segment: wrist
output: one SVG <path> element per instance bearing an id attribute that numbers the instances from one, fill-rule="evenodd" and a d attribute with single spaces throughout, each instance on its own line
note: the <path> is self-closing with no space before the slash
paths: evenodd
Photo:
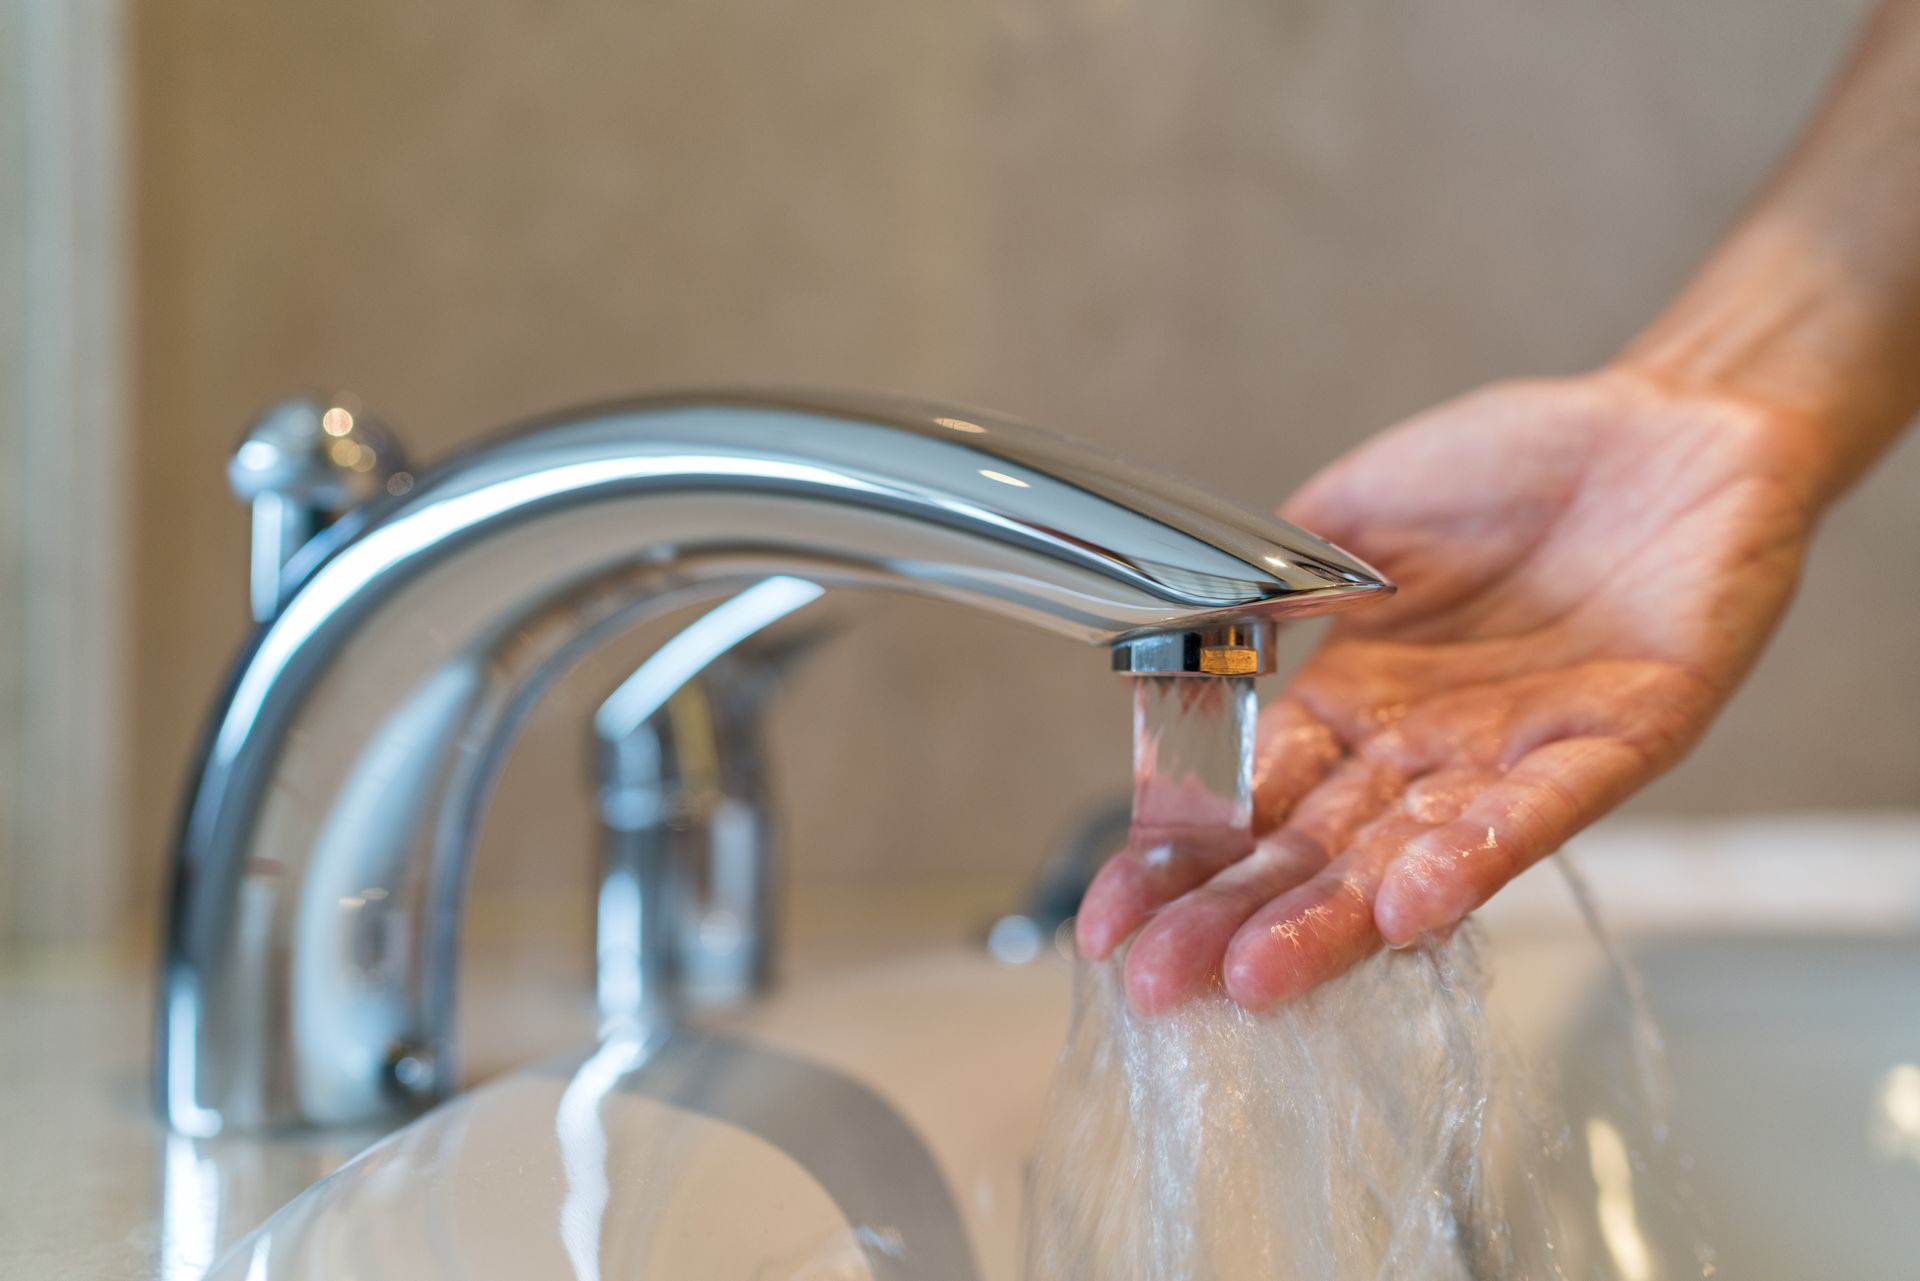
<path id="1" fill-rule="evenodd" d="M 1667 384 L 1764 404 L 1816 435 L 1823 497 L 1832 498 L 1869 466 L 1920 408 L 1920 164 L 1920 101 L 1911 90 L 1920 71 L 1920 3 L 1888 2 L 1872 17 L 1823 112 L 1749 215 L 1678 300 L 1625 354 L 1622 361 Z"/>
<path id="2" fill-rule="evenodd" d="M 1715 447 L 1732 466 L 1727 478 L 1765 482 L 1777 496 L 1783 513 L 1792 513 L 1804 531 L 1810 533 L 1833 500 L 1843 491 L 1851 464 L 1844 445 L 1846 434 L 1835 430 L 1836 419 L 1769 394 L 1758 394 L 1737 380 L 1702 377 L 1696 369 L 1678 369 L 1630 352 L 1596 372 L 1601 380 L 1629 389 L 1624 406 L 1639 406 L 1647 421 L 1660 422 L 1665 446 L 1683 445 L 1675 436 L 1715 437 Z"/>
<path id="3" fill-rule="evenodd" d="M 1775 220 L 1743 228 L 1671 307 L 1622 353 L 1617 364 L 1671 390 L 1746 405 L 1796 452 L 1821 505 L 1838 496 L 1873 462 L 1920 406 L 1920 323 L 1902 297 L 1892 296 L 1808 237 Z"/>

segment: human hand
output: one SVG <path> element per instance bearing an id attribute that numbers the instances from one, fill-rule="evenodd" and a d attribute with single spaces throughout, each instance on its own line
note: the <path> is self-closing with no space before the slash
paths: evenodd
<path id="1" fill-rule="evenodd" d="M 1345 617 L 1262 718 L 1254 852 L 1223 866 L 1198 853 L 1170 862 L 1124 851 L 1105 866 L 1086 895 L 1077 923 L 1082 953 L 1103 958 L 1138 928 L 1125 967 L 1130 999 L 1148 1013 L 1171 1007 L 1221 981 L 1234 1001 L 1257 1010 L 1306 991 L 1378 949 L 1446 931 L 1508 881 L 1676 761 L 1693 744 L 1757 657 L 1790 597 L 1819 501 L 1816 437 L 1790 416 L 1753 403 L 1679 391 L 1624 368 L 1577 379 L 1496 386 L 1413 419 L 1340 460 L 1301 490 L 1282 514 L 1365 558 L 1398 584 L 1398 596 Z"/>

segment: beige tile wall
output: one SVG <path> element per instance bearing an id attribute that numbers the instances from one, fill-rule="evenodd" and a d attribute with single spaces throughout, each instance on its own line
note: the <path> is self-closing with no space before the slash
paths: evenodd
<path id="1" fill-rule="evenodd" d="M 910 5 L 880 0 L 653 0 L 632 4 L 537 3 L 261 5 L 173 0 L 138 7 L 139 452 L 137 804 L 143 877 L 152 878 L 195 724 L 243 627 L 244 516 L 224 495 L 222 461 L 250 410 L 295 386 L 347 385 L 384 410 L 428 456 L 519 415 L 638 389 L 744 381 L 869 386 L 989 404 L 1186 473 L 1248 504 L 1272 505 L 1313 468 L 1398 415 L 1497 375 L 1575 370 L 1603 358 L 1658 304 L 1732 215 L 1817 94 L 1861 7 L 1858 1 L 1446 0 L 1042 0 Z M 848 636 L 799 678 L 776 728 L 802 875 L 905 875 L 966 858 L 987 871 L 1025 866 L 1071 810 L 1119 782 L 1126 748 L 1121 694 L 1094 654 L 927 603 L 862 602 Z M 1920 537 L 1920 449 L 1909 446 L 1833 520 L 1795 617 L 1742 702 L 1693 761 L 1641 804 L 1688 812 L 1920 802 L 1920 600 L 1907 588 Z M 483 877 L 530 885 L 585 874 L 580 777 L 584 711 L 622 671 L 606 656 L 549 701 L 511 767 L 490 827 Z"/>
<path id="2" fill-rule="evenodd" d="M 119 0 L 0 0 L 0 965 L 14 949 L 94 945 L 119 933 L 129 905 L 123 763 L 129 747 L 122 658 L 129 614 L 125 557 L 129 514 L 123 473 L 128 271 L 124 217 L 126 71 Z"/>

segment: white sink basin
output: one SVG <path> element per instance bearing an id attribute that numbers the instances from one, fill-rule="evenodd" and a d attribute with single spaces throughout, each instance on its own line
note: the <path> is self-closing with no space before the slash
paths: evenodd
<path id="1" fill-rule="evenodd" d="M 786 995 L 728 1029 L 649 1052 L 616 1040 L 585 1059 L 517 1071 L 437 1109 L 306 1193 L 228 1255 L 213 1277 L 491 1278 L 648 1276 L 774 1278 L 1015 1277 L 1024 1164 L 1065 1027 L 1071 971 L 1058 957 L 1010 970 L 969 949 L 946 951 Z"/>
<path id="2" fill-rule="evenodd" d="M 1903 1278 L 1920 1275 L 1920 977 L 1920 948 L 1913 941 L 1840 936 L 1732 937 L 1651 941 L 1633 950 L 1665 1039 L 1676 1090 L 1675 1135 L 1694 1158 L 1699 1204 L 1725 1276 L 1732 1278 Z"/>
<path id="3" fill-rule="evenodd" d="M 1019 1214 L 1025 1166 L 1066 1014 L 1070 971 L 1057 958 L 1015 970 L 954 950 L 793 994 L 724 1033 L 666 1051 L 637 1074 L 638 1049 L 615 1044 L 586 1060 L 517 1072 L 442 1108 L 293 1203 L 214 1271 L 220 1277 L 491 1277 L 1014 1278 L 1019 1275 Z M 1647 942 L 1635 949 L 1664 1028 L 1678 1091 L 1679 1136 L 1696 1158 L 1696 1192 L 1723 1275 L 1761 1281 L 1905 1276 L 1920 1253 L 1920 1069 L 1899 1070 L 1920 1060 L 1920 950 L 1884 939 L 1723 938 Z M 1536 937 L 1508 942 L 1496 986 L 1507 1019 L 1543 1028 L 1577 1119 L 1609 1090 L 1621 1058 L 1617 1005 L 1591 947 Z"/>

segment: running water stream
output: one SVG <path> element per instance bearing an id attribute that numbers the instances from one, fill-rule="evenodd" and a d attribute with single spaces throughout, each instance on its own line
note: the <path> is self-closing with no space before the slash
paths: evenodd
<path id="1" fill-rule="evenodd" d="M 1627 1031 L 1635 1063 L 1611 1082 L 1624 1107 L 1579 1126 L 1539 1100 L 1549 1092 L 1489 1027 L 1482 941 L 1470 922 L 1447 941 L 1379 955 L 1302 999 L 1254 1016 L 1215 994 L 1154 1018 L 1134 1013 L 1119 979 L 1125 953 L 1079 968 L 1072 1017 L 1031 1171 L 1024 1246 L 1027 1281 L 1204 1281 L 1251 1278 L 1426 1281 L 1571 1278 L 1637 1281 L 1711 1274 L 1664 1158 L 1663 1098 L 1647 1080 L 1659 1045 L 1637 1015 Z M 1179 859 L 1218 842 L 1251 847 L 1254 697 L 1250 679 L 1136 681 L 1134 846 L 1152 858 Z"/>
<path id="2" fill-rule="evenodd" d="M 1146 677 L 1133 680 L 1133 806 L 1131 839 L 1164 851 L 1163 857 L 1183 857 L 1223 846 L 1252 848 L 1253 782 L 1257 702 L 1253 677 L 1189 678 Z"/>

